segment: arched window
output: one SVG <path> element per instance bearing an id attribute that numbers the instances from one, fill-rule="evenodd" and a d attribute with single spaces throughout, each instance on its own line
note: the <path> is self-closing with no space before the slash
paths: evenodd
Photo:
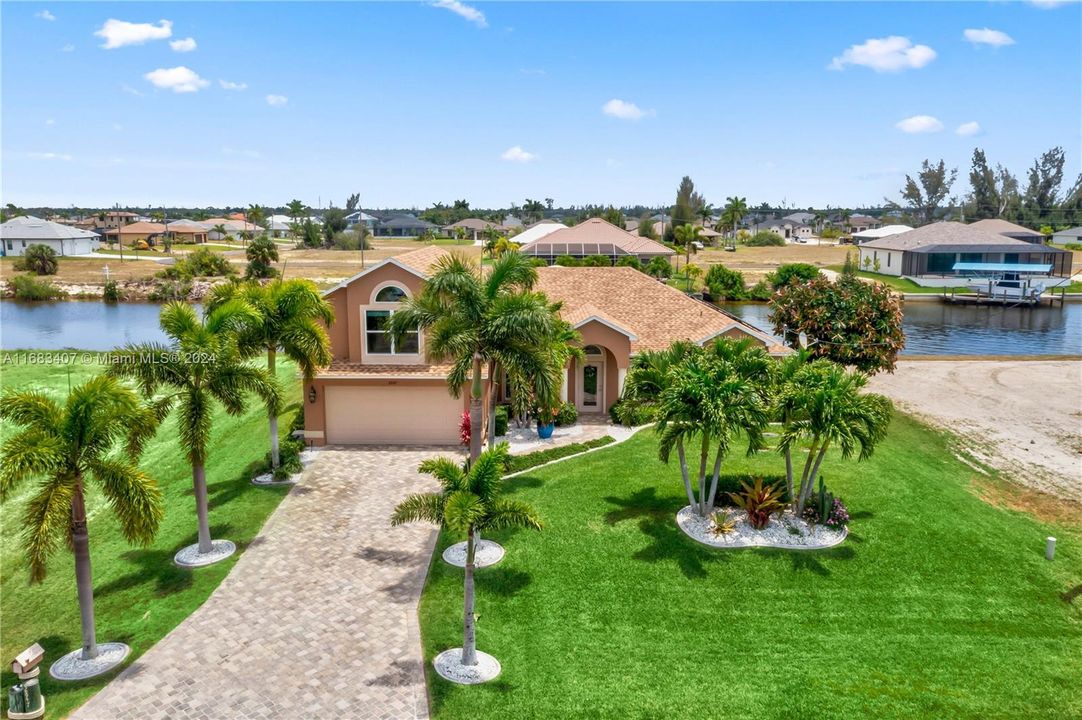
<path id="1" fill-rule="evenodd" d="M 380 303 L 397 303 L 402 301 L 407 295 L 404 290 L 397 286 L 388 286 L 381 289 L 376 295 L 375 302 Z"/>
<path id="2" fill-rule="evenodd" d="M 603 351 L 598 346 L 594 345 L 588 345 L 584 347 L 584 354 L 587 356 L 599 356 L 603 355 Z"/>

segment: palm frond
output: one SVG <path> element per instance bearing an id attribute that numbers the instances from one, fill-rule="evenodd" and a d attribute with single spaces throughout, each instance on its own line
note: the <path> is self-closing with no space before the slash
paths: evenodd
<path id="1" fill-rule="evenodd" d="M 444 498 L 441 494 L 430 493 L 428 494 L 414 494 L 409 496 L 395 507 L 391 517 L 392 526 L 421 521 L 442 524 L 444 517 Z"/>
<path id="2" fill-rule="evenodd" d="M 23 537 L 30 574 L 30 584 L 40 583 L 46 575 L 47 561 L 64 539 L 68 536 L 71 519 L 71 507 L 74 491 L 74 479 L 67 475 L 51 477 L 28 502 L 25 509 Z"/>
<path id="3" fill-rule="evenodd" d="M 43 392 L 34 390 L 28 390 L 18 391 L 10 388 L 5 390 L 0 398 L 0 417 L 17 425 L 36 427 L 43 430 L 47 428 L 58 429 L 61 423 L 62 413 L 61 407 L 51 398 Z"/>
<path id="4" fill-rule="evenodd" d="M 26 430 L 6 438 L 0 450 L 3 460 L 0 464 L 0 499 L 4 498 L 15 486 L 32 477 L 53 475 L 64 467 L 67 460 L 66 445 L 60 437 L 54 434 L 44 433 L 35 427 Z"/>
<path id="5" fill-rule="evenodd" d="M 482 530 L 498 530 L 510 528 L 525 528 L 537 530 L 543 530 L 543 524 L 536 510 L 526 502 L 515 499 L 497 499 L 490 503 L 488 512 L 484 520 Z"/>
<path id="6" fill-rule="evenodd" d="M 439 481 L 445 492 L 451 492 L 466 487 L 465 480 L 465 474 L 460 464 L 447 457 L 441 456 L 433 458 L 429 458 L 422 462 L 418 469 L 420 473 L 431 475 Z"/>
<path id="7" fill-rule="evenodd" d="M 164 510 L 161 492 L 155 481 L 131 463 L 120 460 L 94 460 L 87 465 L 101 487 L 119 521 L 122 533 L 127 541 L 145 546 L 151 543 L 164 516 Z"/>
<path id="8" fill-rule="evenodd" d="M 444 501 L 443 508 L 443 521 L 446 527 L 453 532 L 461 534 L 467 533 L 484 518 L 486 511 L 485 503 L 475 494 L 466 490 L 458 490 L 448 495 Z"/>

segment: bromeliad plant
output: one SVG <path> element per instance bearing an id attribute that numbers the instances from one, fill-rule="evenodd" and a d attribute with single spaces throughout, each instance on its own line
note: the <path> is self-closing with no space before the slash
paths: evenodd
<path id="1" fill-rule="evenodd" d="M 392 525 L 421 521 L 439 524 L 455 535 L 465 536 L 467 545 L 464 585 L 464 605 L 462 665 L 473 666 L 477 664 L 476 644 L 474 576 L 477 541 L 480 532 L 512 528 L 542 529 L 542 524 L 535 510 L 525 502 L 500 497 L 503 471 L 509 455 L 506 443 L 483 452 L 473 464 L 468 461 L 461 466 L 449 458 L 443 457 L 427 460 L 421 464 L 420 471 L 436 478 L 442 487 L 439 493 L 412 494 L 396 507 L 391 518 Z"/>
<path id="2" fill-rule="evenodd" d="M 742 491 L 738 493 L 728 493 L 735 504 L 746 512 L 749 524 L 755 529 L 762 529 L 768 524 L 771 516 L 782 511 L 785 506 L 782 491 L 774 485 L 764 485 L 762 478 L 756 478 L 754 485 L 749 485 L 745 482 L 741 483 Z"/>

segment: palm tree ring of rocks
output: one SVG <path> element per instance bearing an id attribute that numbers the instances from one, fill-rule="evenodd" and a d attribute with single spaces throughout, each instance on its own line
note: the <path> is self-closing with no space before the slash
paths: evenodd
<path id="1" fill-rule="evenodd" d="M 499 562 L 505 555 L 505 549 L 499 544 L 491 540 L 481 539 L 475 550 L 475 567 L 479 568 L 493 565 Z M 464 568 L 466 563 L 467 543 L 463 541 L 446 548 L 442 555 L 443 560 L 452 566 Z"/>
<path id="2" fill-rule="evenodd" d="M 200 553 L 198 543 L 188 546 L 177 552 L 174 558 L 175 565 L 185 568 L 195 568 L 210 565 L 225 559 L 235 553 L 236 547 L 232 541 L 226 540 L 213 540 L 211 552 Z"/>
<path id="3" fill-rule="evenodd" d="M 434 669 L 442 678 L 458 684 L 471 685 L 487 682 L 498 677 L 501 671 L 501 665 L 495 657 L 480 651 L 476 651 L 476 665 L 463 665 L 461 659 L 463 648 L 459 647 L 446 650 L 437 655 L 433 662 Z"/>
<path id="4" fill-rule="evenodd" d="M 97 644 L 98 653 L 96 657 L 88 659 L 82 659 L 83 649 L 75 650 L 64 655 L 51 665 L 49 673 L 52 678 L 63 681 L 77 681 L 101 675 L 115 668 L 125 660 L 130 652 L 130 647 L 117 641 Z"/>

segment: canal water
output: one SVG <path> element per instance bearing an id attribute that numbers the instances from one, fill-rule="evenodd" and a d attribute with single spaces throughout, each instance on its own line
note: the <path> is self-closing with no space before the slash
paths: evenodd
<path id="1" fill-rule="evenodd" d="M 949 305 L 934 301 L 910 301 L 905 304 L 903 321 L 907 342 L 904 354 L 931 355 L 1082 355 L 1082 303 L 1067 303 L 1064 307 L 1014 308 L 1010 309 Z M 158 326 L 159 305 L 149 303 L 108 304 L 98 301 L 29 302 L 0 301 L 0 349 L 65 349 L 108 350 L 124 344 L 166 340 Z M 770 333 L 769 306 L 759 303 L 732 303 L 724 306 L 727 311 Z"/>

